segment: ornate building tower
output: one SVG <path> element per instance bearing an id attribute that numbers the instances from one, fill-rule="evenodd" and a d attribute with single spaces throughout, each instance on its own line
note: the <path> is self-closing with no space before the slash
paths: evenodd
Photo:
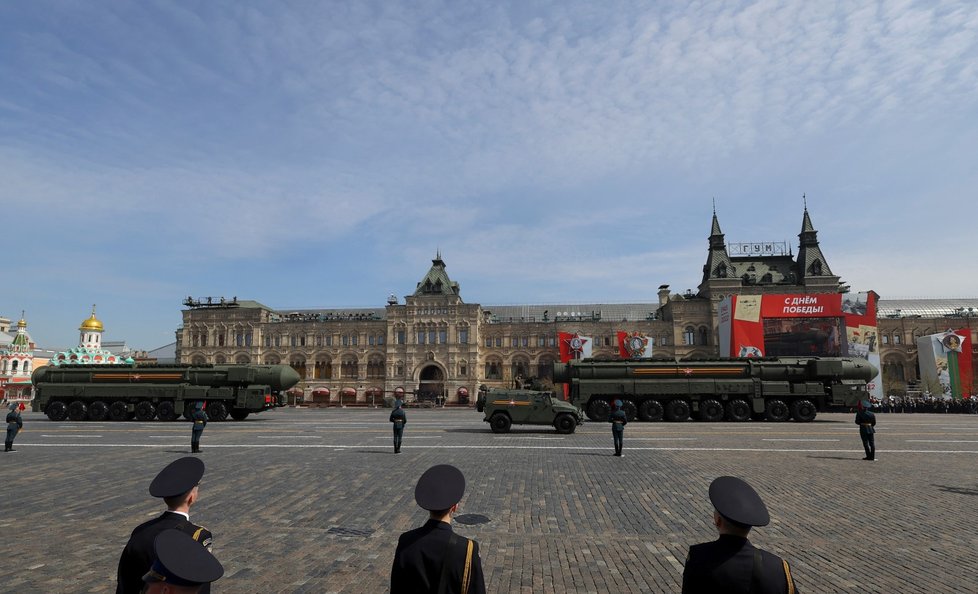
<path id="1" fill-rule="evenodd" d="M 63 364 L 130 364 L 134 361 L 130 358 L 121 358 L 108 351 L 101 348 L 101 339 L 104 327 L 101 321 L 96 318 L 94 304 L 91 316 L 83 322 L 79 328 L 80 334 L 79 345 L 72 349 L 59 353 L 52 358 L 50 363 L 55 366 Z"/>
<path id="2" fill-rule="evenodd" d="M 820 248 L 817 238 L 817 232 L 812 224 L 806 206 L 804 211 L 802 227 L 799 237 L 799 248 L 796 270 L 798 282 L 810 293 L 836 292 L 839 290 L 840 277 L 833 275 Z"/>
<path id="3" fill-rule="evenodd" d="M 22 316 L 17 325 L 17 332 L 12 342 L 0 350 L 0 386 L 4 391 L 4 397 L 8 400 L 31 400 L 31 381 L 30 377 L 33 370 L 33 355 L 34 345 L 26 331 L 27 324 L 22 312 Z"/>

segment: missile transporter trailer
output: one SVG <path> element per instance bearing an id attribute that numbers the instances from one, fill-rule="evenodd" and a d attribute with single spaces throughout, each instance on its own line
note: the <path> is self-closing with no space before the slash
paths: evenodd
<path id="1" fill-rule="evenodd" d="M 628 419 L 684 421 L 692 416 L 703 421 L 746 421 L 752 418 L 778 422 L 792 419 L 798 422 L 811 422 L 818 412 L 832 406 L 851 406 L 868 397 L 865 384 L 876 376 L 877 369 L 861 358 L 782 357 L 771 358 L 680 360 L 659 358 L 626 360 L 616 359 L 584 359 L 554 364 L 554 382 L 569 384 L 569 402 L 583 409 L 591 420 L 607 420 L 613 400 L 621 400 Z"/>
<path id="2" fill-rule="evenodd" d="M 572 434 L 584 419 L 581 410 L 570 403 L 558 399 L 549 391 L 526 389 L 480 389 L 477 404 L 477 412 L 484 412 L 484 422 L 488 422 L 493 433 L 508 433 L 513 424 L 544 425 L 553 426 L 560 434 Z"/>
<path id="3" fill-rule="evenodd" d="M 188 419 L 197 402 L 204 402 L 210 420 L 223 421 L 230 417 L 235 420 L 243 420 L 250 414 L 285 405 L 285 392 L 301 380 L 296 370 L 284 365 L 171 365 L 149 366 L 111 365 L 62 365 L 38 367 L 31 376 L 35 391 L 32 410 L 45 413 L 52 421 L 95 421 L 154 420 L 171 421 L 183 416 Z"/>

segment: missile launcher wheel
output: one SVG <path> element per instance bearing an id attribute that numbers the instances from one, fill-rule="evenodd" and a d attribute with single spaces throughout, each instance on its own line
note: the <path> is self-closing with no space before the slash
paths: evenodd
<path id="1" fill-rule="evenodd" d="M 766 402 L 765 411 L 766 419 L 773 422 L 783 422 L 788 420 L 790 413 L 788 406 L 784 401 L 777 399 L 771 399 Z"/>
<path id="2" fill-rule="evenodd" d="M 175 411 L 175 406 L 173 402 L 169 401 L 164 401 L 159 404 L 157 414 L 160 421 L 175 421 L 179 416 Z"/>
<path id="3" fill-rule="evenodd" d="M 50 420 L 59 422 L 65 420 L 68 414 L 67 407 L 62 401 L 51 401 L 45 409 L 46 414 Z"/>
<path id="4" fill-rule="evenodd" d="M 610 404 L 605 400 L 598 398 L 590 401 L 587 408 L 587 416 L 593 421 L 606 421 L 610 415 L 611 409 Z"/>
<path id="5" fill-rule="evenodd" d="M 105 421 L 108 416 L 108 405 L 102 401 L 94 401 L 88 407 L 88 418 L 89 420 L 98 422 Z"/>
<path id="6" fill-rule="evenodd" d="M 122 401 L 115 401 L 109 407 L 108 414 L 108 418 L 113 421 L 124 421 L 129 420 L 130 414 L 126 403 Z"/>
<path id="7" fill-rule="evenodd" d="M 752 410 L 747 401 L 740 399 L 727 402 L 726 409 L 726 417 L 728 421 L 739 422 L 749 421 L 752 416 Z"/>
<path id="8" fill-rule="evenodd" d="M 813 402 L 806 399 L 792 401 L 791 408 L 791 414 L 795 421 L 800 422 L 810 422 L 814 420 L 817 414 L 817 408 Z"/>
<path id="9" fill-rule="evenodd" d="M 629 422 L 633 421 L 637 415 L 637 407 L 633 401 L 629 399 L 624 399 L 622 402 L 622 409 L 626 415 L 626 420 Z"/>
<path id="10" fill-rule="evenodd" d="M 642 421 L 651 422 L 657 422 L 662 420 L 664 416 L 664 409 L 662 405 L 658 400 L 649 399 L 642 402 L 638 408 L 638 416 Z"/>
<path id="11" fill-rule="evenodd" d="M 83 401 L 73 401 L 68 406 L 68 418 L 72 421 L 82 421 L 87 419 L 88 407 Z"/>
<path id="12" fill-rule="evenodd" d="M 223 422 L 228 418 L 229 412 L 227 407 L 223 401 L 210 401 L 207 403 L 206 412 L 210 421 Z"/>
<path id="13" fill-rule="evenodd" d="M 135 408 L 135 417 L 137 421 L 152 421 L 156 415 L 156 407 L 150 402 L 144 401 L 138 403 Z"/>
<path id="14" fill-rule="evenodd" d="M 668 421 L 679 422 L 688 420 L 690 415 L 690 405 L 685 399 L 673 399 L 665 406 L 665 416 Z"/>
<path id="15" fill-rule="evenodd" d="M 708 399 L 701 402 L 699 406 L 699 420 L 706 422 L 718 422 L 723 420 L 724 414 L 724 407 L 720 402 L 714 399 Z"/>

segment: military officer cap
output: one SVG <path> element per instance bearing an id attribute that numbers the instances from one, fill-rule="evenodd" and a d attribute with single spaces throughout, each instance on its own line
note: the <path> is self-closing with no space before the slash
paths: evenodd
<path id="1" fill-rule="evenodd" d="M 17 403 L 11 403 L 9 406 L 9 410 L 11 411 L 15 411 L 18 407 Z"/>
<path id="2" fill-rule="evenodd" d="M 181 457 L 168 465 L 154 478 L 148 490 L 152 496 L 162 498 L 179 496 L 189 491 L 198 485 L 204 473 L 205 467 L 203 461 L 195 457 Z"/>
<path id="3" fill-rule="evenodd" d="M 150 569 L 143 577 L 143 581 L 148 583 L 161 582 L 178 586 L 198 586 L 218 580 L 224 574 L 224 568 L 216 558 L 201 544 L 188 535 L 176 529 L 169 529 L 159 533 L 154 542 L 156 559 Z"/>
<path id="4" fill-rule="evenodd" d="M 620 400 L 615 400 L 614 402 L 614 406 L 616 409 L 620 409 L 623 405 L 622 401 Z"/>
<path id="5" fill-rule="evenodd" d="M 425 471 L 417 483 L 415 491 L 415 498 L 417 503 L 421 508 L 431 511 L 447 510 L 460 501 L 464 493 L 465 487 L 465 480 L 461 471 L 452 465 L 436 465 Z"/>
<path id="6" fill-rule="evenodd" d="M 765 505 L 754 489 L 747 483 L 741 479 L 729 476 L 723 476 L 714 480 L 709 487 L 709 497 L 717 512 L 725 518 L 735 523 L 746 526 L 766 526 L 770 521 L 769 514 Z"/>

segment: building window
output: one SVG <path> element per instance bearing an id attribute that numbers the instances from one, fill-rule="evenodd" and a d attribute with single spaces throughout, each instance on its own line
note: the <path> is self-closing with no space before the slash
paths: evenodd
<path id="1" fill-rule="evenodd" d="M 267 347 L 271 347 L 272 338 L 269 336 L 265 336 L 264 339 L 264 346 Z"/>
<path id="2" fill-rule="evenodd" d="M 492 361 L 486 363 L 486 368 L 485 373 L 486 379 L 501 379 L 501 367 L 498 362 Z"/>
<path id="3" fill-rule="evenodd" d="M 280 347 L 281 345 L 281 337 L 277 335 L 274 338 L 274 346 L 276 347 Z"/>
<path id="4" fill-rule="evenodd" d="M 403 330 L 398 330 L 397 333 L 397 337 L 396 342 L 401 345 L 406 344 L 406 332 Z"/>
<path id="5" fill-rule="evenodd" d="M 546 337 L 542 336 L 538 336 L 537 339 L 537 347 L 542 347 L 546 346 Z"/>
<path id="6" fill-rule="evenodd" d="M 886 334 L 882 334 L 881 338 L 882 340 L 882 344 L 887 345 L 885 344 L 889 344 L 889 336 Z"/>
<path id="7" fill-rule="evenodd" d="M 464 362 L 460 362 L 459 365 L 459 375 L 463 377 L 467 375 L 467 364 Z"/>
<path id="8" fill-rule="evenodd" d="M 368 338 L 368 346 L 374 346 L 375 344 L 375 337 L 372 335 L 371 334 Z"/>
<path id="9" fill-rule="evenodd" d="M 460 329 L 458 333 L 458 342 L 461 344 L 468 344 L 468 329 Z"/>
<path id="10" fill-rule="evenodd" d="M 222 332 L 221 334 L 218 334 L 218 346 L 225 346 L 225 336 Z"/>
<path id="11" fill-rule="evenodd" d="M 894 344 L 899 345 L 902 343 L 902 337 L 900 333 L 894 333 L 893 338 L 893 340 Z"/>
<path id="12" fill-rule="evenodd" d="M 428 343 L 431 344 L 436 344 L 436 331 L 432 330 L 428 332 Z"/>
<path id="13" fill-rule="evenodd" d="M 439 330 L 439 336 L 438 334 L 439 344 L 446 344 L 447 342 L 447 330 Z"/>
<path id="14" fill-rule="evenodd" d="M 341 362 L 341 377 L 346 379 L 357 378 L 357 360 L 349 360 Z"/>
<path id="15" fill-rule="evenodd" d="M 695 332 L 694 328 L 690 327 L 686 327 L 683 334 L 683 345 L 695 345 Z"/>
<path id="16" fill-rule="evenodd" d="M 502 346 L 502 342 L 503 342 L 501 337 L 497 337 L 495 340 L 495 345 L 497 348 L 501 348 Z"/>
<path id="17" fill-rule="evenodd" d="M 426 335 L 424 331 L 418 331 L 417 334 L 417 344 L 425 344 L 425 337 Z"/>
<path id="18" fill-rule="evenodd" d="M 705 328 L 700 328 L 699 331 L 700 344 L 703 345 L 707 345 L 708 343 L 707 329 Z"/>
<path id="19" fill-rule="evenodd" d="M 319 347 L 323 346 L 323 339 L 322 335 L 317 335 L 316 340 L 316 346 Z"/>
<path id="20" fill-rule="evenodd" d="M 492 347 L 493 341 L 494 340 L 490 337 L 486 337 L 485 341 L 485 345 L 488 349 L 488 347 Z"/>
<path id="21" fill-rule="evenodd" d="M 358 336 L 359 335 L 355 334 L 350 337 L 350 342 L 352 346 L 354 346 L 358 345 Z"/>
<path id="22" fill-rule="evenodd" d="M 349 346 L 349 336 L 347 335 L 342 335 L 341 340 L 342 346 Z"/>
<path id="23" fill-rule="evenodd" d="M 245 336 L 245 346 L 251 347 L 253 342 L 253 334 L 252 332 L 248 332 Z"/>
<path id="24" fill-rule="evenodd" d="M 404 374 L 404 366 L 403 362 L 398 362 L 395 367 L 395 375 L 399 377 L 403 376 Z"/>
<path id="25" fill-rule="evenodd" d="M 378 335 L 376 338 L 376 344 L 379 345 L 384 345 L 385 343 L 385 339 L 384 335 Z"/>
<path id="26" fill-rule="evenodd" d="M 325 338 L 325 342 L 326 346 L 332 346 L 333 344 L 333 336 L 328 334 Z"/>

